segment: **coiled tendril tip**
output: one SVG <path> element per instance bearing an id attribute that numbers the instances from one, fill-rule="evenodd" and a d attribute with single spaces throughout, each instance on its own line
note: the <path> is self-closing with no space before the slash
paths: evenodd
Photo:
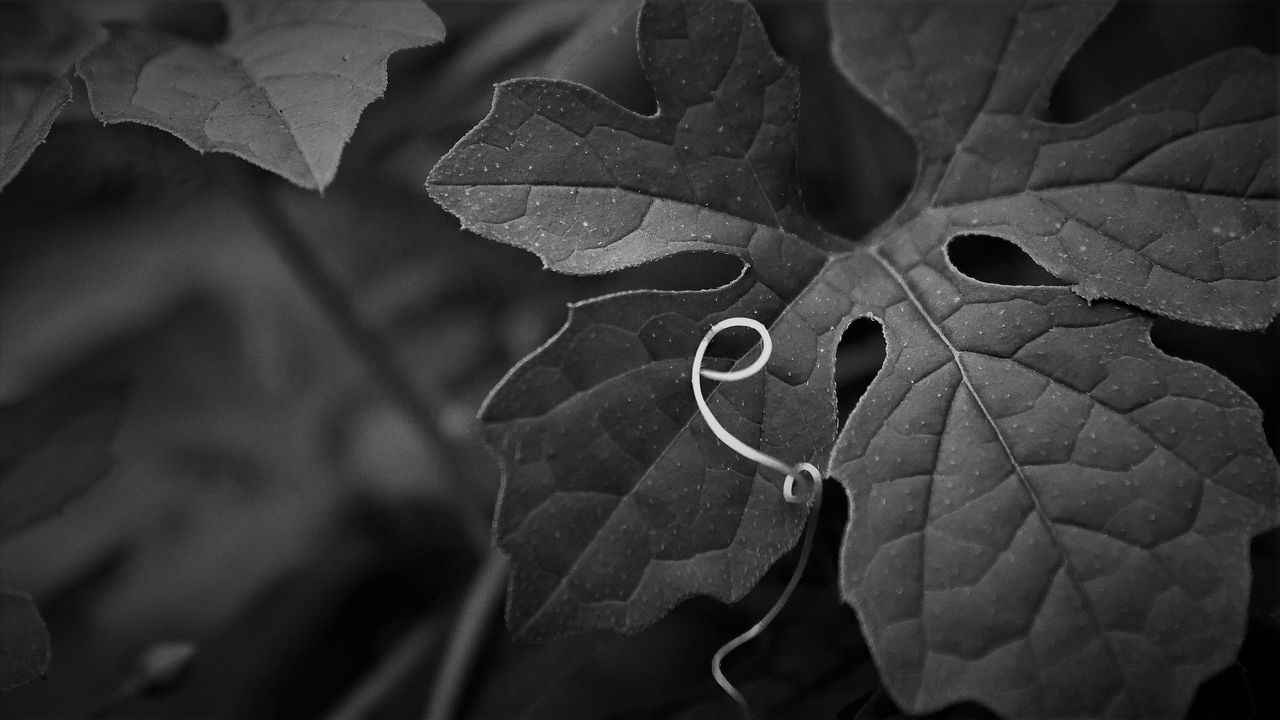
<path id="1" fill-rule="evenodd" d="M 755 319 L 743 317 L 732 317 L 714 324 L 701 341 L 694 355 L 691 379 L 696 404 L 703 418 L 717 438 L 740 455 L 784 475 L 783 496 L 786 501 L 793 504 L 806 502 L 811 492 L 799 494 L 795 491 L 795 482 L 800 475 L 807 476 L 809 487 L 813 487 L 821 480 L 821 474 L 813 463 L 805 462 L 791 465 L 748 445 L 733 435 L 721 425 L 711 412 L 702 390 L 700 378 L 726 382 L 740 381 L 751 377 L 763 369 L 772 353 L 773 343 L 767 328 Z M 735 370 L 719 371 L 702 368 L 706 350 L 711 342 L 721 331 L 735 327 L 742 327 L 754 330 L 761 340 L 761 350 L 757 358 L 747 366 Z"/>

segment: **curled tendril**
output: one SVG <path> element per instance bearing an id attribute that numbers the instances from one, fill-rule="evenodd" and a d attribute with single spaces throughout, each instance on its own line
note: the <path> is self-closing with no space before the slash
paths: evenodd
<path id="1" fill-rule="evenodd" d="M 752 318 L 734 317 L 716 323 L 702 339 L 693 358 L 691 380 L 696 404 L 703 418 L 718 439 L 739 454 L 763 466 L 784 474 L 783 497 L 789 503 L 798 504 L 812 500 L 812 507 L 797 564 L 784 590 L 767 613 L 753 626 L 721 647 L 712 658 L 712 674 L 718 684 L 739 706 L 745 719 L 752 719 L 750 707 L 745 698 L 723 674 L 722 665 L 725 658 L 732 651 L 761 634 L 779 613 L 797 586 L 812 547 L 816 521 L 811 517 L 817 515 L 822 500 L 822 476 L 812 463 L 806 462 L 790 465 L 743 442 L 722 426 L 710 411 L 701 388 L 701 378 L 727 382 L 738 381 L 751 377 L 764 368 L 772 352 L 772 340 L 766 326 Z M 710 343 L 719 332 L 732 327 L 744 327 L 755 331 L 760 338 L 762 351 L 755 360 L 744 368 L 728 371 L 715 371 L 701 368 L 705 353 Z M 795 480 L 802 475 L 807 476 L 810 491 L 802 495 L 795 493 Z"/>
<path id="2" fill-rule="evenodd" d="M 716 323 L 701 340 L 693 359 L 692 386 L 696 404 L 703 418 L 717 438 L 740 455 L 785 475 L 783 490 L 784 499 L 791 503 L 807 502 L 807 495 L 796 495 L 795 482 L 798 475 L 807 475 L 811 487 L 815 487 L 820 483 L 821 475 L 813 463 L 805 462 L 791 465 L 748 445 L 733 435 L 719 423 L 709 409 L 702 390 L 700 378 L 729 382 L 744 380 L 754 375 L 764 368 L 772 352 L 772 339 L 766 327 L 757 320 L 743 317 L 734 317 Z M 728 371 L 716 371 L 701 368 L 705 353 L 711 341 L 722 331 L 734 327 L 742 327 L 754 330 L 760 338 L 762 346 L 759 356 L 749 365 L 741 369 Z"/>

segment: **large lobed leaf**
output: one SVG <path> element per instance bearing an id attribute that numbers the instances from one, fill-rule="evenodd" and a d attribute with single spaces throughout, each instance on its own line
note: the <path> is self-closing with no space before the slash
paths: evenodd
<path id="1" fill-rule="evenodd" d="M 1056 74 L 1107 9 L 1094 3 L 983 4 L 984 23 L 945 4 L 831 4 L 833 53 L 847 77 L 906 126 L 922 150 L 918 184 L 895 223 L 868 250 L 892 280 L 874 313 L 886 326 L 889 358 L 843 432 L 830 466 L 856 504 L 843 549 L 842 590 L 857 610 L 893 697 L 910 710 L 925 711 L 968 697 L 1010 716 L 1163 716 L 1183 713 L 1199 681 L 1226 666 L 1239 646 L 1248 598 L 1248 539 L 1276 522 L 1277 465 L 1262 435 L 1257 407 L 1228 381 L 1203 367 L 1169 358 L 1150 345 L 1146 318 L 1106 303 L 1090 307 L 1065 291 L 987 286 L 966 279 L 945 260 L 947 240 L 970 229 L 1013 240 L 1087 299 L 1108 297 L 1181 319 L 1226 327 L 1262 327 L 1276 313 L 1276 66 L 1257 52 L 1227 52 L 1158 82 L 1076 126 L 1054 126 L 1037 120 Z M 884 23 L 898 29 L 885 48 Z"/>
<path id="2" fill-rule="evenodd" d="M 87 84 L 92 110 L 102 122 L 140 122 L 167 130 L 197 150 L 229 152 L 306 188 L 322 189 L 334 179 L 341 153 L 366 105 L 381 97 L 387 82 L 385 63 L 393 51 L 433 44 L 443 39 L 444 29 L 438 17 L 419 0 L 225 0 L 230 21 L 227 39 L 213 48 L 151 29 L 122 25 L 110 27 L 110 39 L 79 62 L 78 71 Z"/>
<path id="3" fill-rule="evenodd" d="M 477 233 L 534 251 L 554 270 L 595 274 L 688 250 L 729 251 L 749 265 L 742 278 L 720 289 L 690 293 L 633 292 L 577 304 L 561 333 L 511 371 L 481 412 L 506 473 L 495 524 L 499 545 L 514 558 L 507 620 L 517 631 L 536 638 L 595 628 L 638 630 L 690 593 L 736 600 L 795 541 L 804 513 L 781 501 L 778 478 L 732 455 L 697 416 L 688 387 L 689 358 L 702 333 L 723 316 L 748 314 L 770 326 L 776 352 L 761 377 L 713 388 L 711 408 L 735 435 L 789 461 L 815 459 L 845 486 L 853 504 L 840 567 L 842 595 L 855 607 L 891 695 L 913 713 L 971 698 L 1009 716 L 1168 716 L 1183 711 L 1198 682 L 1227 664 L 1239 645 L 1248 595 L 1248 540 L 1277 521 L 1277 471 L 1253 401 L 1209 368 L 1168 357 L 1150 344 L 1147 315 L 1101 299 L 1221 328 L 1261 328 L 1276 314 L 1275 64 L 1255 52 L 1228 52 L 1162 80 L 1080 124 L 1064 126 L 1039 121 L 1056 75 L 1109 8 L 1097 3 L 832 3 L 834 59 L 850 81 L 906 127 L 922 151 L 916 187 L 895 218 L 856 246 L 825 235 L 802 217 L 793 176 L 796 76 L 774 56 L 749 5 L 723 1 L 646 4 L 639 22 L 640 56 L 659 102 L 656 116 L 641 118 L 570 82 L 519 80 L 499 87 L 491 113 L 437 165 L 428 183 L 431 194 Z M 1008 238 L 1074 287 L 1010 287 L 979 283 L 959 273 L 945 256 L 951 238 L 974 232 Z M 884 365 L 836 440 L 832 357 L 843 328 L 863 315 L 882 323 L 888 352 Z M 724 368 L 753 357 L 750 343 L 716 342 L 711 351 Z"/>

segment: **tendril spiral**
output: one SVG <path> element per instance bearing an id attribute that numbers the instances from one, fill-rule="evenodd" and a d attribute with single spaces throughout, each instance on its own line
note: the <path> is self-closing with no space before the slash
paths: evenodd
<path id="1" fill-rule="evenodd" d="M 718 439 L 743 457 L 784 474 L 783 497 L 789 503 L 801 503 L 807 501 L 809 493 L 797 494 L 795 490 L 796 478 L 801 475 L 807 476 L 809 488 L 817 487 L 822 476 L 812 463 L 806 462 L 791 465 L 748 445 L 725 429 L 710 411 L 701 387 L 701 378 L 725 382 L 741 381 L 751 377 L 763 369 L 772 353 L 773 342 L 767 328 L 754 318 L 734 317 L 715 323 L 701 341 L 693 357 L 692 386 L 696 404 L 703 418 Z M 722 331 L 734 327 L 748 328 L 756 332 L 761 342 L 761 352 L 755 360 L 745 367 L 736 370 L 724 371 L 707 370 L 702 367 L 705 353 L 711 341 Z"/>

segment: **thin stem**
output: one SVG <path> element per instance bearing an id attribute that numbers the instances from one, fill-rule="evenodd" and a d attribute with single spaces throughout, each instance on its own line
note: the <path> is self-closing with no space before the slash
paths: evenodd
<path id="1" fill-rule="evenodd" d="M 431 648 L 437 644 L 443 632 L 441 619 L 434 614 L 417 623 L 382 660 L 379 664 L 368 673 L 352 691 L 325 716 L 325 720 L 356 720 L 370 715 L 377 705 L 426 656 Z"/>
<path id="2" fill-rule="evenodd" d="M 496 550 L 490 552 L 485 562 L 473 579 L 459 609 L 459 613 L 430 692 L 425 720 L 453 720 L 463 693 L 466 679 L 470 673 L 496 607 L 503 596 L 507 575 L 507 562 L 504 556 Z"/>
<path id="3" fill-rule="evenodd" d="M 813 541 L 821 506 L 823 486 L 820 478 L 814 487 L 812 505 L 805 529 L 801 548 L 796 565 L 786 586 L 764 617 L 744 632 L 723 645 L 715 654 L 712 661 L 712 674 L 714 679 L 739 707 L 744 720 L 753 720 L 753 715 L 748 702 L 739 690 L 727 679 L 722 670 L 723 662 L 729 653 L 760 635 L 781 611 L 795 590 L 804 571 L 813 546 Z"/>
<path id="4" fill-rule="evenodd" d="M 358 355 L 373 377 L 409 414 L 419 432 L 442 459 L 443 474 L 456 485 L 456 505 L 473 546 L 484 548 L 489 546 L 489 525 L 476 500 L 469 470 L 475 461 L 464 456 L 461 450 L 441 425 L 433 408 L 443 407 L 446 401 L 433 389 L 413 384 L 394 357 L 388 345 L 364 322 L 345 289 L 328 271 L 309 243 L 289 219 L 272 182 L 267 178 L 251 180 L 243 198 L 282 256 L 332 321 L 343 337 Z"/>

